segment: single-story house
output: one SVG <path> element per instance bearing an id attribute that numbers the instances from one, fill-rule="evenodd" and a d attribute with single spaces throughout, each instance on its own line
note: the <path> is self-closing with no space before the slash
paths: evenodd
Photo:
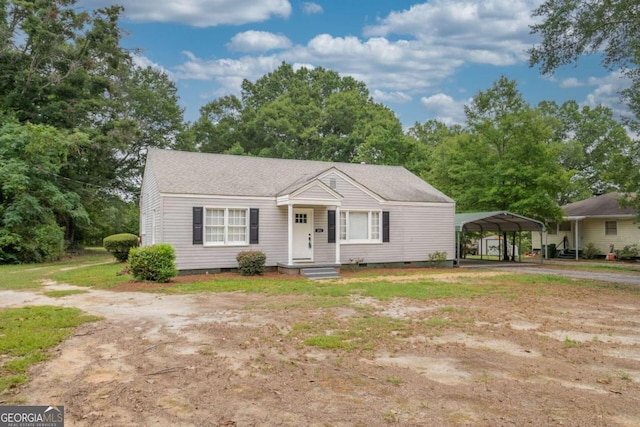
<path id="1" fill-rule="evenodd" d="M 240 251 L 259 250 L 267 255 L 266 266 L 297 273 L 301 268 L 313 266 L 336 267 L 345 264 L 419 264 L 428 260 L 431 253 L 445 253 L 452 264 L 455 258 L 454 201 L 403 167 L 267 158 L 149 149 L 143 177 L 140 206 L 141 242 L 142 246 L 165 242 L 175 247 L 177 269 L 182 272 L 214 272 L 238 267 L 236 257 Z"/>
<path id="2" fill-rule="evenodd" d="M 562 206 L 565 214 L 563 221 L 559 223 L 549 223 L 543 240 L 549 245 L 555 245 L 558 251 L 570 251 L 577 258 L 587 244 L 592 243 L 603 254 L 609 253 L 610 249 L 618 250 L 628 245 L 640 244 L 640 230 L 636 215 L 632 207 L 622 207 L 619 202 L 623 194 L 612 192 Z"/>

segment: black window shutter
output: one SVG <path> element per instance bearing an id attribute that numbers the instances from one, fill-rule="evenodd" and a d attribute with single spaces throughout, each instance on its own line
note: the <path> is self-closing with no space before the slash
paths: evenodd
<path id="1" fill-rule="evenodd" d="M 329 210 L 328 213 L 328 243 L 336 243 L 336 211 L 334 210 Z"/>
<path id="2" fill-rule="evenodd" d="M 259 244 L 259 208 L 250 208 L 250 244 Z"/>
<path id="3" fill-rule="evenodd" d="M 390 242 L 389 217 L 389 211 L 383 211 L 382 214 L 382 241 L 385 242 Z"/>
<path id="4" fill-rule="evenodd" d="M 199 245 L 203 244 L 203 207 L 193 207 L 193 245 Z"/>

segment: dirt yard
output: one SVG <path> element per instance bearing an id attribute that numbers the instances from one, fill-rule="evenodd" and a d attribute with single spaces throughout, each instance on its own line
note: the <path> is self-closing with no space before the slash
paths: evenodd
<path id="1" fill-rule="evenodd" d="M 67 426 L 386 426 L 640 426 L 640 293 L 626 288 L 590 288 L 567 285 L 543 286 L 523 285 L 516 295 L 500 294 L 470 298 L 420 300 L 398 299 L 387 301 L 358 297 L 333 307 L 308 296 L 272 296 L 238 293 L 183 295 L 163 295 L 130 291 L 115 292 L 94 290 L 57 299 L 44 296 L 43 291 L 73 288 L 50 282 L 38 293 L 1 291 L 0 307 L 42 304 L 74 306 L 106 319 L 83 326 L 56 350 L 57 356 L 33 369 L 32 381 L 11 398 L 26 404 L 64 404 Z M 323 334 L 329 336 L 347 325 L 364 325 L 360 338 L 371 345 L 353 349 L 323 349 L 304 343 L 305 329 L 327 324 Z M 440 276 L 442 281 L 455 281 L 455 274 L 475 274 L 483 281 L 505 272 L 447 273 Z"/>

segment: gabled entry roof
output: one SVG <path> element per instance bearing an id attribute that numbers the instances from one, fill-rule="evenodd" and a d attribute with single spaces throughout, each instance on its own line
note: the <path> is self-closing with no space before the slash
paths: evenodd
<path id="1" fill-rule="evenodd" d="M 543 231 L 545 228 L 543 223 L 531 218 L 505 211 L 494 211 L 492 212 L 481 212 L 456 214 L 455 219 L 455 228 L 456 232 L 479 232 L 492 231 L 496 232 L 511 231 Z"/>

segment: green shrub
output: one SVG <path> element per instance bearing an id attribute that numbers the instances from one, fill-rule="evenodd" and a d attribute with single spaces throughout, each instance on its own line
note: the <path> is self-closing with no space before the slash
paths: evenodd
<path id="1" fill-rule="evenodd" d="M 138 237 L 132 234 L 126 233 L 122 233 L 109 236 L 103 239 L 103 245 L 107 251 L 109 251 L 119 262 L 126 262 L 129 256 L 130 249 L 138 246 Z"/>
<path id="2" fill-rule="evenodd" d="M 582 252 L 582 254 L 583 258 L 590 259 L 594 259 L 598 257 L 601 253 L 599 249 L 594 245 L 596 244 L 589 242 L 591 243 L 587 243 Z"/>
<path id="3" fill-rule="evenodd" d="M 236 258 L 238 262 L 239 266 L 239 270 L 240 274 L 245 276 L 256 275 L 260 275 L 263 273 L 266 260 L 266 254 L 261 251 L 242 251 L 237 254 Z"/>
<path id="4" fill-rule="evenodd" d="M 138 248 L 131 248 L 129 255 L 129 261 L 131 274 L 138 280 L 143 280 L 166 283 L 173 277 L 177 275 L 177 270 L 175 266 L 175 252 L 172 246 L 166 243 Z"/>
<path id="5" fill-rule="evenodd" d="M 616 251 L 616 255 L 618 259 L 623 260 L 632 260 L 638 257 L 640 252 L 640 250 L 637 244 L 632 244 L 634 245 L 628 245 L 626 246 L 621 250 Z"/>
<path id="6" fill-rule="evenodd" d="M 447 252 L 445 251 L 436 251 L 428 255 L 428 259 L 430 267 L 436 267 L 443 266 L 445 262 L 447 259 Z"/>

